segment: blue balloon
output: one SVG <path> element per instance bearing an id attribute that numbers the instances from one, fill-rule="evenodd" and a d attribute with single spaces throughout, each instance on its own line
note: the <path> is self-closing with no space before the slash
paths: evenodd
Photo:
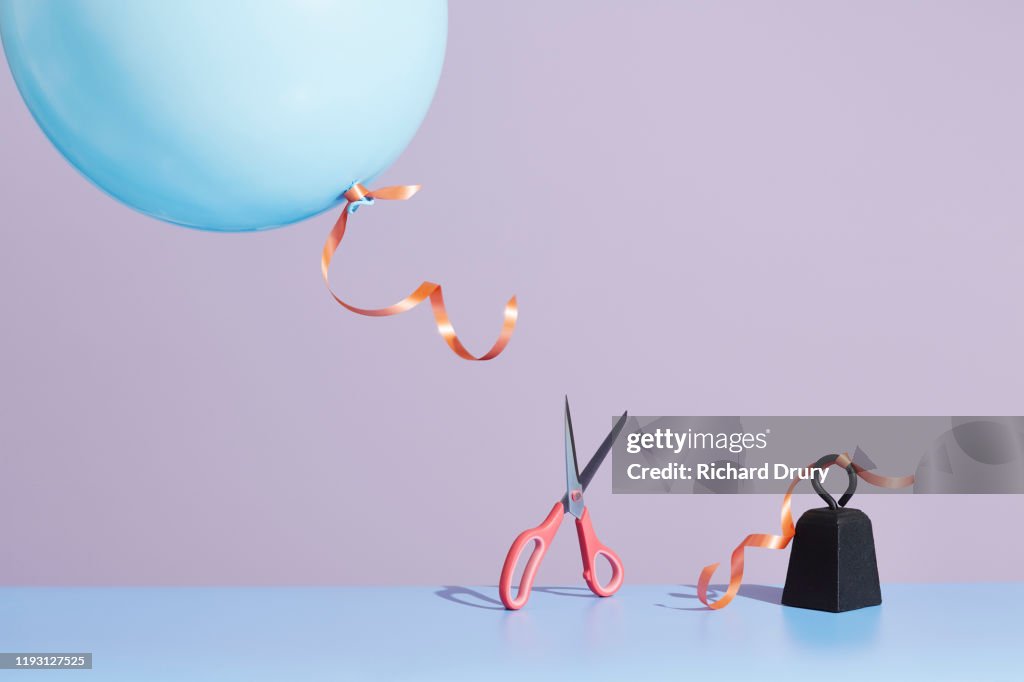
<path id="1" fill-rule="evenodd" d="M 41 128 L 65 158 L 104 191 L 137 210 L 169 222 L 208 230 L 249 231 L 284 225 L 312 216 L 340 203 L 340 194 L 354 182 L 369 183 L 398 157 L 414 135 L 430 105 L 442 69 L 447 35 L 446 0 L 110 0 L 4 0 L 0 5 L 0 33 L 9 64 L 21 94 Z"/>

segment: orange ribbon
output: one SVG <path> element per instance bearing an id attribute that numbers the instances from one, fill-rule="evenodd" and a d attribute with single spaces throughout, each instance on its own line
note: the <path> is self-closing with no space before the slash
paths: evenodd
<path id="1" fill-rule="evenodd" d="M 360 308 L 346 303 L 331 288 L 328 273 L 332 259 L 345 233 L 349 214 L 354 212 L 359 206 L 372 204 L 375 199 L 388 200 L 408 200 L 420 189 L 419 185 L 393 186 L 370 190 L 355 182 L 343 195 L 347 201 L 341 215 L 329 234 L 322 253 L 322 275 L 328 290 L 336 302 L 348 310 L 361 315 L 379 317 L 396 315 L 408 311 L 429 299 L 438 331 L 454 353 L 465 360 L 484 361 L 497 357 L 507 346 L 517 322 L 518 310 L 516 296 L 512 297 L 505 306 L 503 327 L 497 341 L 486 353 L 478 357 L 468 351 L 456 334 L 447 312 L 440 284 L 424 281 L 409 295 L 391 306 L 377 309 Z"/>
<path id="2" fill-rule="evenodd" d="M 700 601 L 711 609 L 718 610 L 728 605 L 738 593 L 743 580 L 745 548 L 750 547 L 777 549 L 785 549 L 796 533 L 791 510 L 792 495 L 795 487 L 802 479 L 796 478 L 790 485 L 783 499 L 781 510 L 781 535 L 757 534 L 750 534 L 733 550 L 730 561 L 730 580 L 725 594 L 716 602 L 709 602 L 707 594 L 710 581 L 720 563 L 715 563 L 705 567 L 700 574 L 697 585 L 697 594 Z M 832 463 L 825 465 L 825 468 L 834 464 L 845 467 L 849 464 L 860 478 L 875 486 L 887 488 L 901 488 L 914 484 L 914 476 L 888 477 L 875 474 L 850 461 L 848 453 L 843 453 Z"/>

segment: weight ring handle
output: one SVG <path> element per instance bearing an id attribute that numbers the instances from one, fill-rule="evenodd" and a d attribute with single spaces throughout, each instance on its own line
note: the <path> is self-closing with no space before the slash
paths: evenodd
<path id="1" fill-rule="evenodd" d="M 855 493 L 857 486 L 858 477 L 852 463 L 848 460 L 848 464 L 844 467 L 849 477 L 849 483 L 847 489 L 837 502 L 823 486 L 822 480 L 819 476 L 811 475 L 811 482 L 815 491 L 828 505 L 830 509 L 835 510 L 846 505 Z M 819 459 L 812 467 L 821 468 L 835 463 L 839 458 L 839 454 L 830 454 Z"/>

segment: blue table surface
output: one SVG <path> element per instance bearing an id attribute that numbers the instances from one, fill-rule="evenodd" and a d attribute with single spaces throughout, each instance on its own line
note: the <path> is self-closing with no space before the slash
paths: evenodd
<path id="1" fill-rule="evenodd" d="M 94 668 L 88 671 L 0 671 L 0 679 L 45 679 L 121 681 L 204 680 L 288 681 L 339 680 L 665 680 L 705 678 L 731 680 L 1023 680 L 1021 611 L 1024 606 L 1024 583 L 1004 584 L 884 585 L 882 606 L 837 615 L 779 606 L 780 587 L 748 585 L 727 609 L 711 613 L 695 599 L 693 586 L 627 585 L 611 599 L 594 598 L 584 587 L 537 587 L 523 611 L 506 612 L 497 601 L 495 587 L 170 588 L 0 588 L 0 652 L 93 652 Z"/>

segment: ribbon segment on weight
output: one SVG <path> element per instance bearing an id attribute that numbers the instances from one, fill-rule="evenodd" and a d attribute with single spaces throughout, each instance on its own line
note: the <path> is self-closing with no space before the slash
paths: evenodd
<path id="1" fill-rule="evenodd" d="M 372 205 L 376 199 L 387 200 L 408 200 L 420 189 L 419 185 L 392 186 L 370 190 L 355 182 L 344 194 L 347 203 L 327 239 L 322 254 L 321 264 L 323 278 L 330 294 L 338 304 L 352 312 L 362 315 L 375 317 L 392 316 L 408 311 L 429 299 L 438 331 L 452 351 L 462 359 L 473 361 L 486 361 L 497 357 L 506 347 L 515 328 L 518 316 L 517 301 L 515 295 L 507 302 L 504 312 L 504 322 L 499 337 L 491 348 L 484 355 L 476 356 L 467 350 L 456 334 L 447 312 L 440 283 L 424 281 L 410 294 L 393 305 L 383 308 L 371 309 L 356 307 L 342 300 L 332 289 L 329 279 L 329 268 L 334 255 L 345 233 L 349 215 L 364 205 Z"/>
<path id="2" fill-rule="evenodd" d="M 779 549 L 787 547 L 795 534 L 795 527 L 791 511 L 792 495 L 796 486 L 802 479 L 797 478 L 791 483 L 784 496 L 781 508 L 781 535 L 759 534 L 750 534 L 733 550 L 730 560 L 730 580 L 725 594 L 717 601 L 709 602 L 708 597 L 709 583 L 720 563 L 709 564 L 701 571 L 697 585 L 697 595 L 701 602 L 711 609 L 717 610 L 725 607 L 733 600 L 741 587 L 743 578 L 745 549 L 749 547 Z M 847 453 L 843 453 L 833 462 L 824 466 L 838 465 L 844 467 L 850 464 L 860 478 L 873 485 L 886 488 L 902 488 L 914 484 L 914 476 L 890 477 L 875 474 L 852 462 Z"/>

